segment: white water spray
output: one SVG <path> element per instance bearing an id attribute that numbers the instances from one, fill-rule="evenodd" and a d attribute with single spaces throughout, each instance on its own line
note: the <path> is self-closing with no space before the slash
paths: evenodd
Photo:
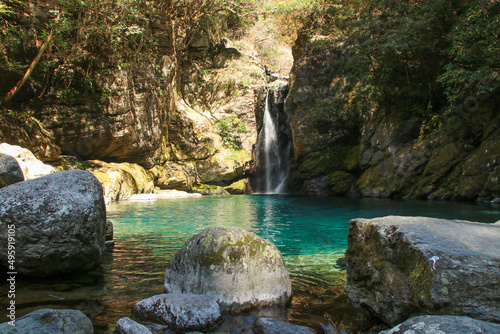
<path id="1" fill-rule="evenodd" d="M 285 184 L 289 171 L 289 161 L 283 161 L 289 159 L 283 159 L 281 151 L 280 153 L 280 148 L 276 126 L 270 112 L 269 91 L 266 95 L 263 123 L 264 139 L 265 174 L 265 179 L 264 181 L 266 194 L 280 194 L 284 193 Z"/>

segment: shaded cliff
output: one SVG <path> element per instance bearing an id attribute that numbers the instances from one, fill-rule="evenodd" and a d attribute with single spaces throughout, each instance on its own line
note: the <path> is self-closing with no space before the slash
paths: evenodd
<path id="1" fill-rule="evenodd" d="M 368 74 L 352 66 L 360 52 L 343 37 L 312 34 L 308 31 L 300 35 L 294 49 L 295 62 L 290 78 L 290 93 L 287 99 L 285 109 L 289 116 L 292 128 L 296 162 L 294 177 L 297 191 L 305 194 L 405 198 L 500 201 L 500 116 L 500 85 L 495 81 L 490 81 L 487 90 L 477 90 L 451 103 L 444 102 L 443 89 L 436 88 L 432 102 L 435 107 L 421 110 L 418 104 L 410 104 L 409 92 L 400 92 L 402 101 L 406 101 L 406 106 L 392 103 L 387 94 L 377 97 L 370 87 L 362 85 Z M 418 78 L 403 70 L 400 74 L 418 82 Z M 390 85 L 371 86 L 372 89 L 383 87 L 389 92 Z"/>

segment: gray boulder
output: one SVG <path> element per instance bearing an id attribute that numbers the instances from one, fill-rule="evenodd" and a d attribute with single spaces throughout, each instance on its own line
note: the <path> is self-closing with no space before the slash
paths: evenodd
<path id="1" fill-rule="evenodd" d="M 126 317 L 119 319 L 116 326 L 116 334 L 152 334 L 152 333 L 147 327 L 136 322 L 127 317 Z"/>
<path id="2" fill-rule="evenodd" d="M 500 324 L 495 324 L 474 319 L 468 317 L 456 316 L 420 316 L 411 318 L 391 329 L 379 332 L 379 334 L 395 334 L 399 333 L 424 334 L 428 334 L 432 333 L 439 334 L 472 334 L 487 333 L 491 334 L 496 333 L 500 333 Z"/>
<path id="3" fill-rule="evenodd" d="M 94 332 L 93 325 L 89 318 L 80 311 L 76 310 L 66 310 L 40 309 L 15 320 L 15 326 L 13 326 L 7 322 L 0 324 L 0 333 L 7 334 L 29 334 L 33 333 L 40 334 L 64 334 L 68 333 L 77 334 L 93 334 Z"/>
<path id="4" fill-rule="evenodd" d="M 43 177 L 14 184 L 0 190 L 0 263 L 13 271 L 30 276 L 46 276 L 92 270 L 101 264 L 104 250 L 105 210 L 102 187 L 98 180 L 89 172 L 77 170 L 54 173 Z M 8 258 L 8 246 L 11 253 L 15 250 L 15 262 Z"/>
<path id="5" fill-rule="evenodd" d="M 206 329 L 217 325 L 222 319 L 220 308 L 215 298 L 203 295 L 183 294 L 161 294 L 143 300 L 134 305 L 133 312 L 136 318 L 150 322 L 162 324 L 178 331 L 189 331 Z"/>
<path id="6" fill-rule="evenodd" d="M 292 291 L 290 277 L 280 252 L 273 244 L 243 229 L 234 227 L 216 227 L 207 229 L 188 240 L 177 254 L 172 258 L 167 266 L 165 278 L 165 292 L 204 294 L 215 297 L 223 310 L 230 310 L 237 311 L 263 305 L 284 304 L 290 301 Z"/>
<path id="7" fill-rule="evenodd" d="M 24 181 L 24 176 L 21 168 L 19 164 L 15 158 L 11 156 L 6 154 L 0 153 L 0 188 L 19 182 Z"/>
<path id="8" fill-rule="evenodd" d="M 355 219 L 350 222 L 346 258 L 348 281 L 345 289 L 352 301 L 369 309 L 391 325 L 395 325 L 414 315 L 433 314 L 462 315 L 486 321 L 500 322 L 500 291 L 498 287 L 500 283 L 500 225 L 420 217 L 402 217 L 390 216 L 376 219 Z"/>

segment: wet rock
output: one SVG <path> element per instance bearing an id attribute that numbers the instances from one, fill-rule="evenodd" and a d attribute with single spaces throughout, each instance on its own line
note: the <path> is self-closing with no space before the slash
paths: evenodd
<path id="1" fill-rule="evenodd" d="M 116 326 L 116 333 L 119 334 L 152 334 L 152 333 L 147 327 L 136 322 L 127 317 L 126 317 L 119 319 Z"/>
<path id="2" fill-rule="evenodd" d="M 101 183 L 89 172 L 80 170 L 58 172 L 35 179 L 22 182 L 0 189 L 0 222 L 0 261 L 3 266 L 8 266 L 7 247 L 10 234 L 15 242 L 15 270 L 20 274 L 32 276 L 46 276 L 91 270 L 101 265 L 104 248 L 105 216 L 105 207 Z"/>
<path id="3" fill-rule="evenodd" d="M 240 327 L 232 331 L 231 334 L 252 334 L 256 333 L 271 334 L 312 334 L 316 333 L 313 329 L 303 326 L 296 325 L 288 322 L 266 317 L 258 318 L 253 317 L 249 317 L 245 319 Z"/>
<path id="4" fill-rule="evenodd" d="M 166 269 L 165 282 L 165 292 L 204 294 L 215 297 L 223 310 L 242 310 L 261 305 L 284 304 L 288 302 L 291 297 L 291 284 L 289 274 L 280 252 L 274 245 L 250 232 L 234 227 L 216 227 L 207 229 L 188 240 L 181 249 L 170 261 Z"/>
<path id="5" fill-rule="evenodd" d="M 24 181 L 24 176 L 21 168 L 19 164 L 15 158 L 11 156 L 6 154 L 0 153 L 0 189 L 11 184 Z"/>
<path id="6" fill-rule="evenodd" d="M 399 323 L 412 316 L 423 314 L 436 314 L 463 315 L 486 321 L 500 322 L 500 292 L 498 288 L 500 281 L 500 255 L 497 250 L 500 246 L 500 226 L 496 224 L 488 224 L 420 217 L 403 217 L 390 216 L 376 219 L 355 219 L 350 222 L 346 258 L 348 279 L 346 290 L 349 296 L 354 302 L 367 308 L 392 325 Z"/>
<path id="7" fill-rule="evenodd" d="M 89 318 L 80 311 L 76 310 L 63 310 L 41 309 L 14 320 L 15 326 L 13 326 L 7 322 L 0 324 L 0 333 L 10 334 L 39 333 L 62 334 L 68 333 L 77 334 L 93 334 L 94 332 L 92 323 Z"/>
<path id="8" fill-rule="evenodd" d="M 222 319 L 219 306 L 215 298 L 205 295 L 183 294 L 173 293 L 175 294 L 161 294 L 143 300 L 137 303 L 133 308 L 133 312 L 136 318 L 165 325 L 172 329 L 182 331 L 203 330 L 214 326 L 219 323 Z"/>
<path id="9" fill-rule="evenodd" d="M 339 172 L 334 172 L 329 175 L 327 180 L 327 184 L 332 195 L 343 195 L 350 191 L 355 183 L 357 179 L 352 174 L 342 171 L 337 171 Z"/>
<path id="10" fill-rule="evenodd" d="M 111 221 L 107 220 L 106 222 L 105 229 L 105 239 L 106 241 L 113 240 L 113 223 Z"/>
<path id="11" fill-rule="evenodd" d="M 491 333 L 500 333 L 500 324 L 495 324 L 474 319 L 468 317 L 456 316 L 448 316 L 420 316 L 411 318 L 391 329 L 380 332 L 379 334 L 388 334 L 405 333 L 418 334 L 439 333 L 468 334 Z"/>
<path id="12" fill-rule="evenodd" d="M 313 329 L 303 326 L 296 325 L 291 323 L 271 318 L 258 318 L 253 325 L 254 329 L 254 332 L 260 333 L 271 334 L 314 334 L 315 332 Z"/>
<path id="13" fill-rule="evenodd" d="M 326 176 L 322 176 L 324 177 L 321 177 L 306 181 L 303 186 L 302 193 L 307 194 L 305 195 L 322 196 L 326 196 L 329 194 L 329 190 L 327 185 L 327 181 L 328 177 Z"/>
<path id="14" fill-rule="evenodd" d="M 32 152 L 27 149 L 20 147 L 21 146 L 10 145 L 6 143 L 2 143 L 0 146 L 0 153 L 6 154 L 11 156 L 15 158 L 19 164 L 26 180 L 32 179 L 46 175 L 55 172 L 54 167 L 45 164 L 36 158 Z"/>

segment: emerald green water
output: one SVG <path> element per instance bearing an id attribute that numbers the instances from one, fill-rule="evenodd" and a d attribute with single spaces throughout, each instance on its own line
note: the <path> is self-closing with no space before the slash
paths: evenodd
<path id="1" fill-rule="evenodd" d="M 273 316 L 316 328 L 320 333 L 323 325 L 358 332 L 373 325 L 373 321 L 365 311 L 356 308 L 348 301 L 343 289 L 346 279 L 343 257 L 347 244 L 348 222 L 354 218 L 370 218 L 388 215 L 427 216 L 492 223 L 500 219 L 500 206 L 467 203 L 369 199 L 315 198 L 284 196 L 229 196 L 174 199 L 139 202 L 124 201 L 107 205 L 108 219 L 114 223 L 115 247 L 107 253 L 100 269 L 88 274 L 40 281 L 18 281 L 16 298 L 18 317 L 42 307 L 79 309 L 92 319 L 96 333 L 112 333 L 117 320 L 125 316 L 132 317 L 131 309 L 135 303 L 143 299 L 163 292 L 163 279 L 167 262 L 181 247 L 188 238 L 208 227 L 215 226 L 239 226 L 273 242 L 281 251 L 291 275 L 294 296 L 291 307 L 284 309 L 257 310 L 260 314 Z M 218 332 L 228 332 L 249 314 L 238 316 L 226 316 L 226 320 Z M 1 287 L 0 303 L 2 308 L 8 301 L 4 283 Z"/>

